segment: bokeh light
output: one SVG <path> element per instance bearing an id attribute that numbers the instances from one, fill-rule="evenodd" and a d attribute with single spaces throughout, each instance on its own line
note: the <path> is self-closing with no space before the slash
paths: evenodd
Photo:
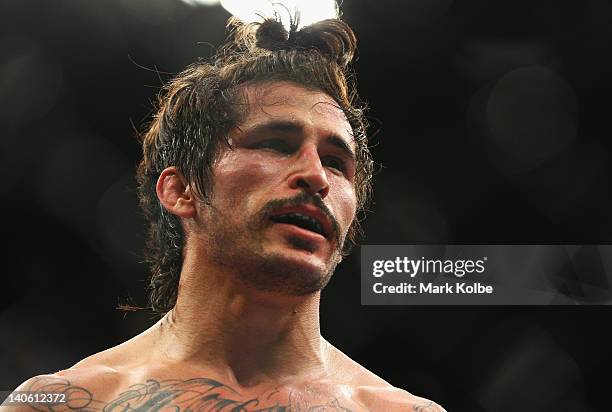
<path id="1" fill-rule="evenodd" d="M 486 109 L 487 122 L 491 135 L 491 143 L 509 159 L 505 162 L 496 162 L 497 165 L 510 171 L 523 171 L 533 169 L 545 161 L 557 155 L 571 143 L 576 136 L 578 118 L 577 101 L 571 87 L 564 78 L 545 67 L 533 66 L 514 70 L 500 78 L 491 90 Z"/>
<path id="2" fill-rule="evenodd" d="M 0 120 L 4 126 L 11 125 L 16 126 L 28 122 L 32 122 L 37 120 L 48 112 L 55 104 L 61 88 L 63 76 L 62 69 L 53 54 L 46 51 L 42 45 L 26 37 L 9 36 L 0 38 L 0 54 L 2 61 L 0 72 Z"/>

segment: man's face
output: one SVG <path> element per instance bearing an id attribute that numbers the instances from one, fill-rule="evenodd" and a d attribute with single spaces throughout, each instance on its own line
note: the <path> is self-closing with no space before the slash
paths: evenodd
<path id="1" fill-rule="evenodd" d="M 354 185 L 355 164 L 354 145 L 350 126 L 344 114 L 331 97 L 322 92 L 308 90 L 293 83 L 279 82 L 246 86 L 243 90 L 248 109 L 245 120 L 230 132 L 229 139 L 232 148 L 225 151 L 213 167 L 214 182 L 210 204 L 200 206 L 202 212 L 197 235 L 211 260 L 232 270 L 244 284 L 262 291 L 277 292 L 290 295 L 303 295 L 320 290 L 326 285 L 341 257 L 341 251 L 348 230 L 355 216 L 356 200 Z"/>

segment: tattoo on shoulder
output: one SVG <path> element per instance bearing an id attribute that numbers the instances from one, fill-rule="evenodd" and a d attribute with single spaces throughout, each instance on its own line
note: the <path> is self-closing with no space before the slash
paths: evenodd
<path id="1" fill-rule="evenodd" d="M 32 393 L 65 393 L 64 403 L 27 403 L 32 409 L 41 412 L 69 412 L 77 410 L 84 412 L 92 411 L 99 412 L 203 412 L 211 411 L 222 412 L 349 412 L 352 410 L 342 407 L 337 397 L 321 401 L 320 397 L 314 401 L 304 394 L 294 391 L 283 399 L 275 400 L 278 390 L 265 392 L 256 397 L 246 397 L 227 385 L 209 378 L 196 378 L 184 380 L 148 380 L 144 383 L 133 385 L 110 401 L 97 399 L 91 391 L 83 387 L 72 384 L 69 380 L 55 377 L 34 378 L 25 390 Z M 428 411 L 428 409 L 414 409 L 421 411 Z"/>
<path id="2" fill-rule="evenodd" d="M 419 403 L 413 406 L 413 411 L 416 412 L 441 412 L 441 410 L 434 402 L 430 401 L 424 401 L 426 402 Z"/>

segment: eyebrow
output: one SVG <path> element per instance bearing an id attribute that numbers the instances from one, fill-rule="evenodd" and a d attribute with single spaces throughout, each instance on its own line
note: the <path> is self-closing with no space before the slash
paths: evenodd
<path id="1" fill-rule="evenodd" d="M 294 121 L 282 120 L 276 120 L 257 125 L 244 131 L 250 134 L 257 134 L 269 132 L 280 132 L 292 134 L 299 134 L 303 132 L 304 127 L 302 123 Z M 326 142 L 339 149 L 352 160 L 356 160 L 356 154 L 346 141 L 336 134 L 331 132 L 325 139 Z"/>

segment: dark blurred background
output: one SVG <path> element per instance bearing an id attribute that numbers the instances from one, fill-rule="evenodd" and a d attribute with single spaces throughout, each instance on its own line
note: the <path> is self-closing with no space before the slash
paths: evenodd
<path id="1" fill-rule="evenodd" d="M 345 0 L 341 10 L 360 38 L 360 55 L 356 67 L 361 92 L 371 106 L 374 154 L 383 167 L 376 179 L 375 202 L 365 225 L 367 244 L 454 243 L 496 244 L 605 243 L 612 242 L 611 193 L 612 2 L 605 0 L 562 1 L 422 0 L 388 1 Z M 218 5 L 197 5 L 175 0 L 1 0 L 0 5 L 0 152 L 3 262 L 0 308 L 0 389 L 9 390 L 30 376 L 64 369 L 90 354 L 117 344 L 148 327 L 156 319 L 145 313 L 124 313 L 116 309 L 118 303 L 143 304 L 147 268 L 141 263 L 144 225 L 135 197 L 134 169 L 140 155 L 135 132 L 147 120 L 161 84 L 198 57 L 207 57 L 222 39 L 228 13 Z M 612 312 L 609 307 L 372 307 L 360 306 L 358 249 L 338 271 L 324 295 L 321 317 L 324 336 L 347 354 L 393 384 L 438 401 L 450 411 L 611 411 L 608 399 L 612 381 Z"/>

